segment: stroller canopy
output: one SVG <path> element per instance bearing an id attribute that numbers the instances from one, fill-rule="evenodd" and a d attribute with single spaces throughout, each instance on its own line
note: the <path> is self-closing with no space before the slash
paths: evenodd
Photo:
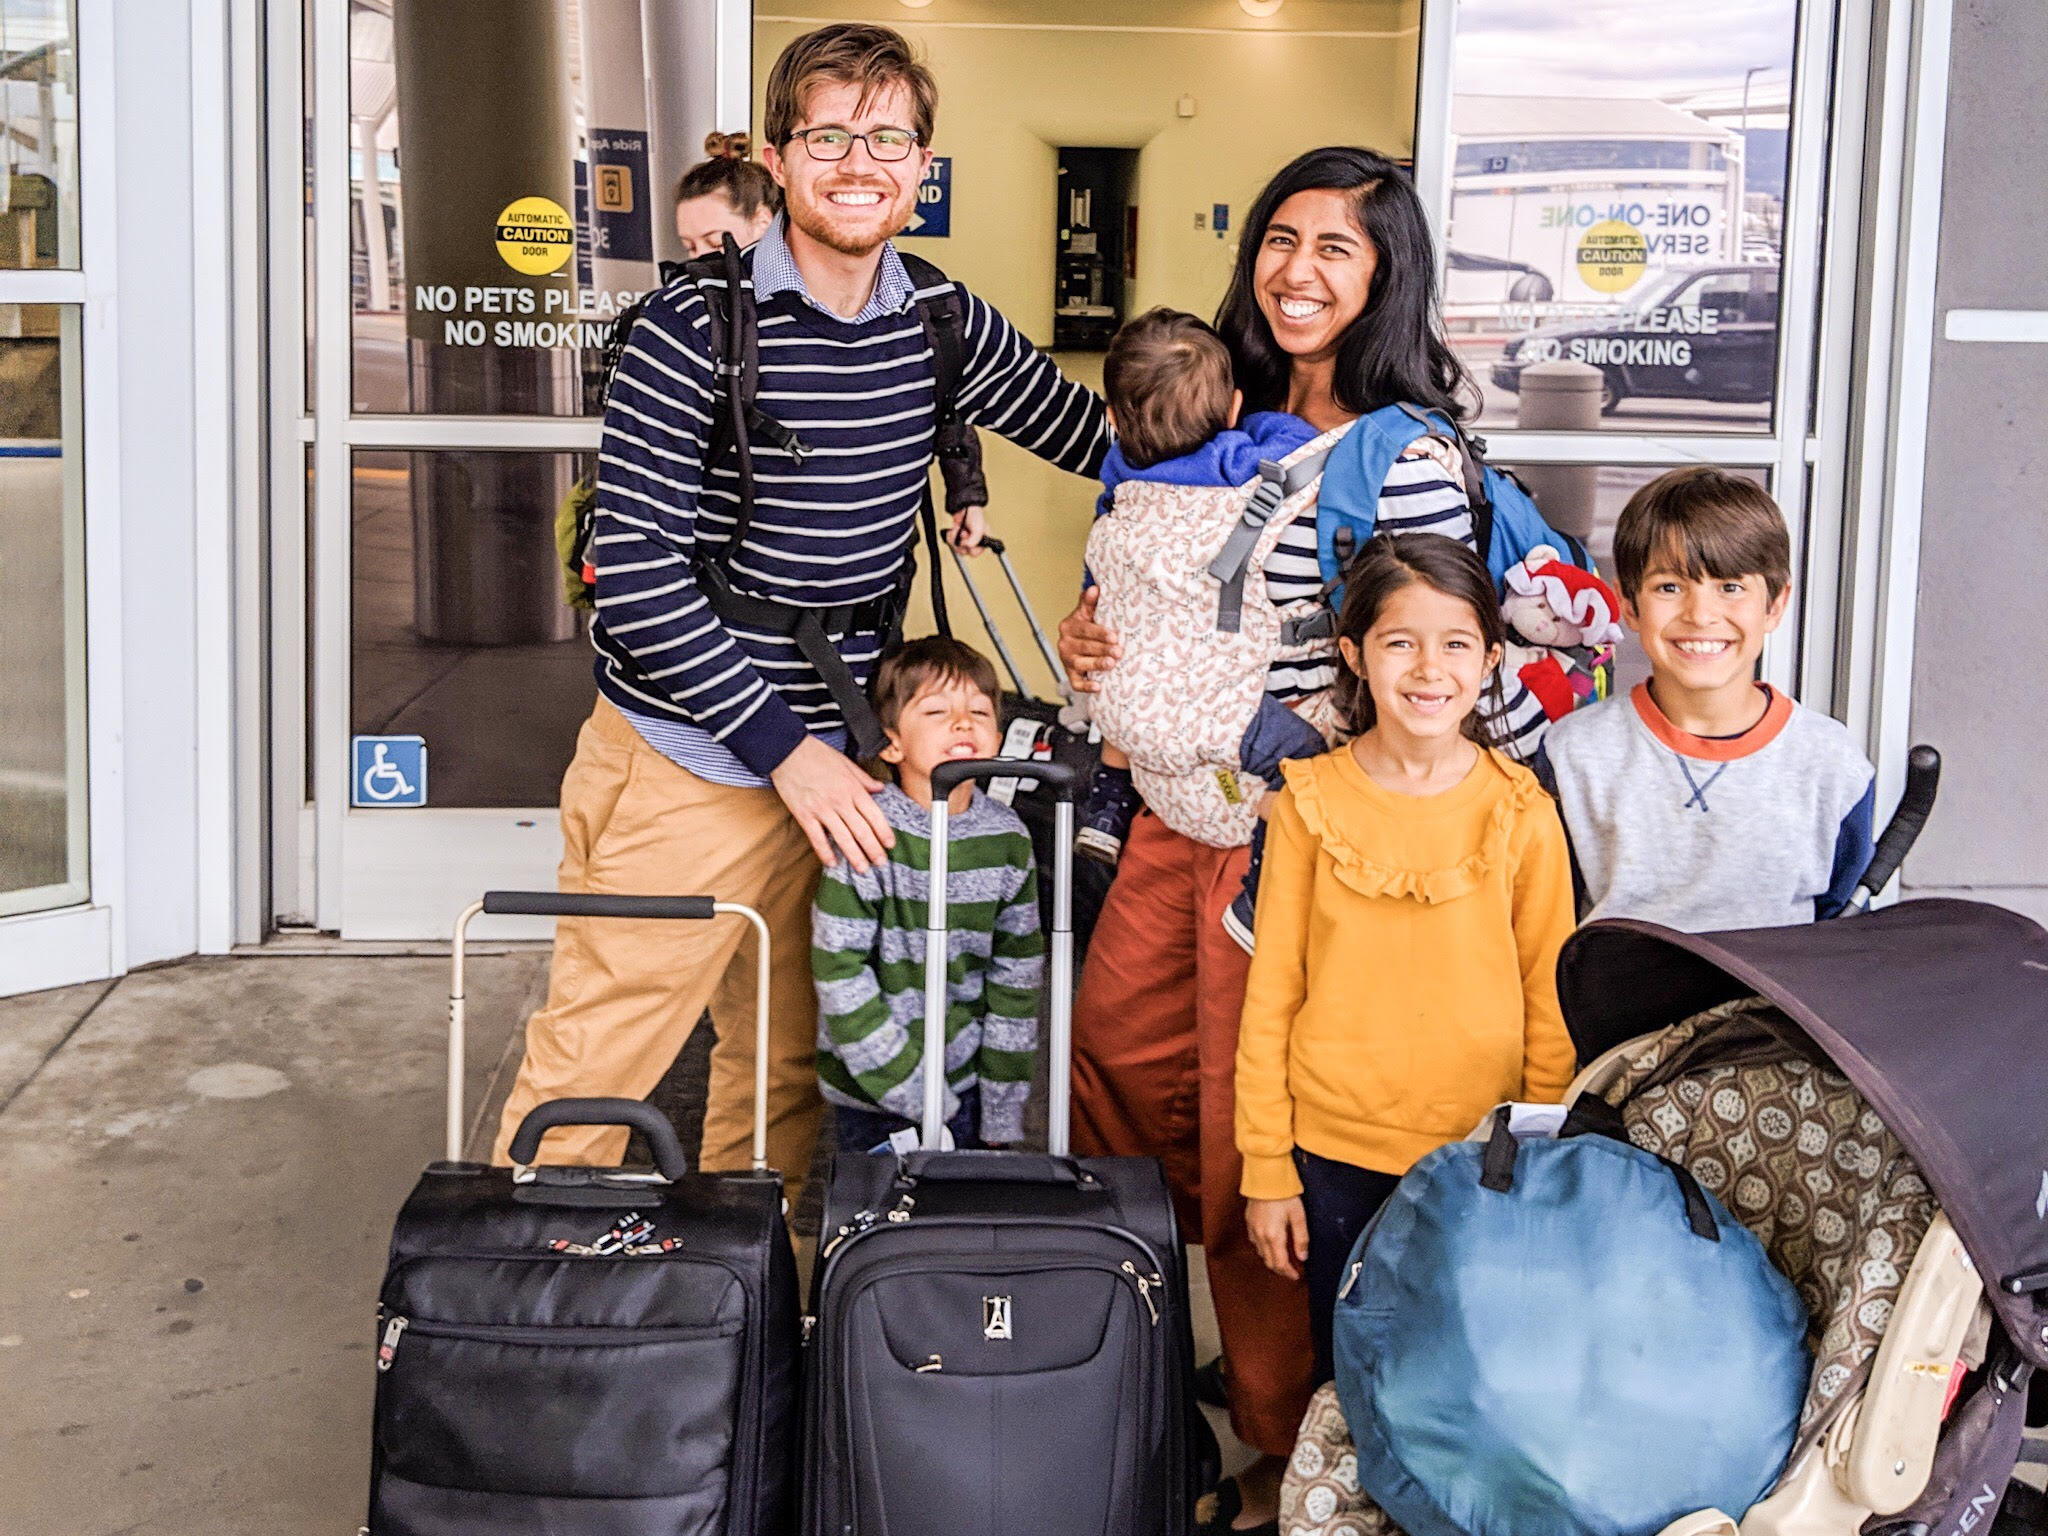
<path id="1" fill-rule="evenodd" d="M 1866 915 L 1801 926 L 1692 935 L 1633 919 L 1590 923 L 1566 942 L 1559 963 L 1560 1004 L 1582 1062 L 1612 1047 L 1736 997 L 1761 994 L 1796 1022 L 1878 1112 L 1916 1160 L 1979 1270 L 2007 1331 L 2029 1362 L 2048 1369 L 2048 930 L 2007 910 L 1970 901 L 1914 900 Z"/>

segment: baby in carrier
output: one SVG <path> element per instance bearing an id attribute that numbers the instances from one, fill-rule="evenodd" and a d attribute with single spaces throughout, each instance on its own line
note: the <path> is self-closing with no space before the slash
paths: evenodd
<path id="1" fill-rule="evenodd" d="M 1141 800 L 1176 830 L 1216 847 L 1248 842 L 1263 788 L 1279 789 L 1281 760 L 1320 754 L 1329 746 L 1322 729 L 1265 693 L 1268 667 L 1285 657 L 1327 649 L 1327 640 L 1291 636 L 1286 619 L 1264 596 L 1263 562 L 1283 525 L 1308 501 L 1321 458 L 1316 429 L 1295 416 L 1269 411 L 1243 418 L 1226 345 L 1210 327 L 1191 315 L 1157 307 L 1121 328 L 1104 360 L 1104 390 L 1118 437 L 1102 469 L 1105 490 L 1089 545 L 1089 567 L 1102 593 L 1099 617 L 1125 637 L 1125 658 L 1103 678 L 1093 713 L 1104 739 L 1103 763 L 1081 817 L 1077 850 L 1115 864 Z M 1263 523 L 1251 522 L 1244 486 L 1261 481 Z M 1213 565 L 1233 561 L 1236 579 L 1218 579 Z"/>

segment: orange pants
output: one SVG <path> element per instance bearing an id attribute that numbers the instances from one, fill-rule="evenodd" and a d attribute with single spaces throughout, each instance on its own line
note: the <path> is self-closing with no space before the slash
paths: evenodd
<path id="1" fill-rule="evenodd" d="M 1090 945 L 1075 1007 L 1074 1143 L 1084 1155 L 1153 1155 L 1162 1159 L 1184 1236 L 1203 1245 L 1228 1370 L 1234 1431 L 1243 1443 L 1267 1454 L 1289 1455 L 1315 1383 L 1305 1287 L 1268 1271 L 1250 1245 L 1239 1188 L 1241 1165 L 1234 1139 L 1234 1085 L 1238 1031 L 1249 961 L 1220 925 L 1220 914 L 1239 891 L 1249 851 L 1213 849 L 1173 831 L 1148 811 L 1135 822 Z"/>
<path id="2" fill-rule="evenodd" d="M 650 747 L 617 709 L 601 697 L 582 729 L 560 793 L 564 852 L 558 875 L 562 891 L 616 894 L 706 894 L 759 909 L 771 933 L 769 1164 L 781 1172 L 792 1210 L 801 1195 L 824 1112 L 816 1080 L 816 1003 L 810 956 L 811 903 L 821 871 L 810 844 L 773 789 L 724 787 L 694 776 Z M 546 1003 L 527 1023 L 525 1056 L 502 1117 L 494 1157 L 503 1164 L 518 1123 L 537 1103 L 561 1097 L 608 1096 L 644 1099 L 666 1073 L 708 1005 L 715 1027 L 701 1165 L 711 1171 L 742 1170 L 751 1164 L 758 946 L 751 926 L 734 914 L 707 920 L 558 919 Z M 625 1129 L 576 1127 L 549 1132 L 543 1161 L 615 1165 L 627 1145 Z"/>

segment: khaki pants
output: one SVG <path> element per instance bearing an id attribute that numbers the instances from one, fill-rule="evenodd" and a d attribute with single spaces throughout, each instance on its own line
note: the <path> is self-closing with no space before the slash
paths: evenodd
<path id="1" fill-rule="evenodd" d="M 696 777 L 649 747 L 616 708 L 601 698 L 583 727 L 560 793 L 565 852 L 558 872 L 561 891 L 614 894 L 705 894 L 757 908 L 770 926 L 772 961 L 768 1162 L 783 1174 L 793 1210 L 809 1167 L 823 1112 L 816 1076 L 816 1005 L 810 963 L 810 910 L 820 871 L 810 844 L 773 790 L 722 787 Z M 562 1097 L 609 1096 L 644 1099 L 664 1076 L 708 1004 L 716 1030 L 701 1162 L 705 1170 L 744 1170 L 751 1158 L 757 947 L 752 926 L 734 914 L 707 922 L 563 918 L 557 924 L 546 1005 L 528 1021 L 524 1061 L 503 1113 L 494 1156 L 502 1164 L 521 1118 L 538 1103 Z M 551 1131 L 545 1144 L 547 1162 L 611 1165 L 623 1157 L 625 1129 L 573 1127 Z"/>

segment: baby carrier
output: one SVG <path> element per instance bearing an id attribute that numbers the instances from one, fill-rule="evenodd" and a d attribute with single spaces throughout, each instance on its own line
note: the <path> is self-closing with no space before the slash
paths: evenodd
<path id="1" fill-rule="evenodd" d="M 1263 463 L 1258 478 L 1241 487 L 1185 487 L 1133 479 L 1117 486 L 1113 513 L 1094 522 L 1086 559 L 1101 588 L 1097 618 L 1123 639 L 1124 655 L 1102 677 L 1092 714 L 1105 739 L 1129 754 L 1134 782 L 1149 807 L 1174 830 L 1214 847 L 1238 847 L 1250 841 L 1260 785 L 1240 780 L 1240 744 L 1263 698 L 1270 669 L 1276 661 L 1311 658 L 1328 651 L 1334 618 L 1320 596 L 1279 606 L 1268 595 L 1264 565 L 1286 529 L 1315 499 L 1324 464 L 1348 428 L 1340 427 L 1318 437 L 1277 462 Z M 1302 711 L 1327 738 L 1335 727 L 1325 695 Z"/>
<path id="2" fill-rule="evenodd" d="M 1119 636 L 1125 653 L 1102 678 L 1093 715 L 1106 740 L 1129 754 L 1135 784 L 1151 809 L 1174 830 L 1216 847 L 1240 846 L 1250 840 L 1260 785 L 1245 777 L 1239 750 L 1275 664 L 1328 655 L 1345 567 L 1376 531 L 1379 497 L 1394 463 L 1428 435 L 1454 446 L 1478 548 L 1498 589 L 1518 563 L 1547 546 L 1584 572 L 1594 567 L 1582 543 L 1549 527 L 1522 486 L 1484 461 L 1484 445 L 1443 415 L 1396 403 L 1324 434 L 1276 463 L 1243 487 L 1183 487 L 1131 479 L 1117 487 L 1114 513 L 1096 521 L 1088 546 L 1088 564 L 1101 589 L 1097 618 Z M 1322 590 L 1316 597 L 1278 606 L 1268 596 L 1264 566 L 1290 524 L 1314 508 Z M 1546 707 L 1519 690 L 1495 715 L 1496 734 L 1514 755 L 1528 757 L 1538 741 Z M 1304 700 L 1298 712 L 1332 741 L 1338 727 L 1329 696 Z M 1601 696 L 1597 687 L 1562 695 L 1565 707 Z"/>

